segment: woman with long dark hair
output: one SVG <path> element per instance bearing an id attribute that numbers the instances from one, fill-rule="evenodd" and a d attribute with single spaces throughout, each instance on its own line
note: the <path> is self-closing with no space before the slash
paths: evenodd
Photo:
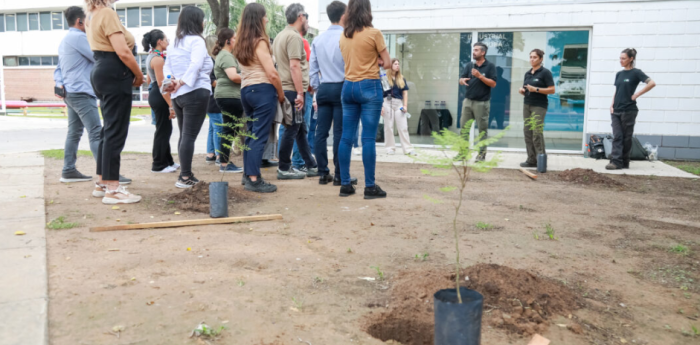
<path id="1" fill-rule="evenodd" d="M 171 120 L 175 117 L 171 99 L 169 94 L 161 95 L 160 88 L 165 78 L 163 71 L 163 67 L 166 59 L 165 53 L 169 44 L 169 42 L 162 30 L 155 29 L 143 35 L 142 45 L 148 54 L 146 61 L 147 72 L 149 77 L 152 82 L 149 92 L 148 102 L 155 115 L 156 127 L 154 138 L 152 154 L 153 161 L 151 170 L 155 173 L 172 173 L 177 171 L 177 166 L 174 162 L 171 152 L 170 142 L 170 138 L 172 134 L 172 124 Z"/>
<path id="2" fill-rule="evenodd" d="M 635 68 L 637 51 L 633 48 L 627 48 L 622 51 L 620 55 L 620 64 L 624 69 L 616 74 L 615 82 L 614 84 L 616 89 L 611 107 L 610 106 L 613 135 L 613 142 L 610 163 L 606 165 L 606 169 L 610 170 L 623 169 L 628 169 L 630 165 L 630 155 L 635 122 L 639 111 L 636 102 L 638 98 L 655 87 L 656 83 L 643 72 L 639 69 Z M 647 84 L 644 88 L 638 92 L 635 91 L 640 82 Z"/>
<path id="3" fill-rule="evenodd" d="M 384 92 L 385 96 L 384 105 L 382 112 L 384 119 L 384 135 L 386 149 L 388 154 L 395 154 L 394 123 L 397 129 L 404 154 L 411 155 L 416 155 L 409 138 L 407 113 L 408 111 L 408 85 L 406 80 L 401 73 L 400 62 L 396 57 L 391 60 L 391 68 L 388 80 L 391 90 Z"/>
<path id="4" fill-rule="evenodd" d="M 192 163 L 195 141 L 206 117 L 208 103 L 211 92 L 210 73 L 214 65 L 208 54 L 205 41 L 202 35 L 204 28 L 204 12 L 196 6 L 185 6 L 180 13 L 176 30 L 176 37 L 166 60 L 164 70 L 164 75 L 170 75 L 174 80 L 165 91 L 171 93 L 173 107 L 177 118 L 180 134 L 178 149 L 181 166 L 181 173 L 175 185 L 179 188 L 191 188 L 200 181 L 192 173 Z"/>
<path id="5" fill-rule="evenodd" d="M 376 150 L 376 135 L 383 102 L 383 88 L 380 80 L 378 58 L 382 58 L 382 65 L 387 69 L 390 65 L 390 59 L 382 32 L 372 26 L 371 4 L 369 0 L 350 0 L 347 8 L 344 32 L 340 39 L 340 47 L 345 63 L 345 80 L 342 91 L 343 123 L 343 129 L 339 152 L 339 160 L 341 176 L 340 196 L 345 197 L 356 193 L 351 183 L 350 170 L 351 153 L 353 137 L 358 129 L 358 124 L 362 122 L 362 130 L 361 137 L 363 154 L 362 155 L 365 174 L 365 184 L 364 199 L 386 198 L 387 193 L 375 184 Z"/>
<path id="6" fill-rule="evenodd" d="M 524 135 L 527 153 L 527 160 L 519 165 L 522 167 L 537 167 L 537 155 L 546 153 L 543 132 L 545 118 L 548 106 L 548 99 L 547 95 L 556 93 L 552 73 L 542 65 L 544 53 L 541 49 L 535 49 L 530 52 L 529 59 L 531 66 L 531 70 L 527 71 L 524 76 L 523 87 L 519 88 L 519 93 L 524 96 L 523 116 L 524 122 Z"/>
<path id="7" fill-rule="evenodd" d="M 216 78 L 217 88 L 216 86 L 214 97 L 223 115 L 223 124 L 221 131 L 223 136 L 220 141 L 220 147 L 217 149 L 220 155 L 220 172 L 235 173 L 242 173 L 243 169 L 230 162 L 230 153 L 233 148 L 234 143 L 231 139 L 238 134 L 241 129 L 235 130 L 234 125 L 240 122 L 243 116 L 243 108 L 240 97 L 241 93 L 240 88 L 241 78 L 239 65 L 235 58 L 231 53 L 235 39 L 235 32 L 229 28 L 224 28 L 217 34 L 217 40 L 213 49 L 212 54 L 216 59 L 214 66 L 214 71 Z"/>
<path id="8" fill-rule="evenodd" d="M 133 36 L 121 23 L 119 17 L 112 7 L 114 0 L 84 0 L 89 14 L 86 23 L 86 31 L 89 43 L 94 54 L 95 64 L 91 74 L 91 81 L 96 95 L 99 99 L 104 123 L 97 157 L 96 172 L 98 179 L 92 194 L 96 197 L 102 197 L 102 203 L 109 204 L 137 203 L 142 197 L 130 193 L 120 183 L 120 158 L 128 133 L 132 103 L 132 87 L 140 87 L 143 83 L 143 75 L 134 55 L 135 42 Z"/>
<path id="9" fill-rule="evenodd" d="M 263 180 L 260 170 L 264 149 L 268 139 L 278 104 L 284 102 L 285 98 L 280 79 L 273 62 L 270 41 L 265 28 L 268 21 L 264 6 L 258 3 L 250 3 L 244 8 L 237 31 L 237 37 L 232 52 L 240 64 L 242 80 L 241 99 L 245 114 L 253 120 L 248 123 L 248 131 L 256 138 L 246 137 L 245 144 L 248 148 L 244 153 L 244 182 L 246 190 L 262 193 L 276 192 L 277 187 Z"/>

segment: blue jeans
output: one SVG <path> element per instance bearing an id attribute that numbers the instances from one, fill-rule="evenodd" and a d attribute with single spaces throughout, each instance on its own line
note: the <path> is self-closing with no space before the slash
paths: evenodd
<path id="1" fill-rule="evenodd" d="M 218 125 L 223 123 L 223 117 L 222 113 L 207 113 L 209 119 L 209 123 L 207 145 L 207 153 L 213 153 L 215 156 L 220 154 L 218 154 L 217 150 L 220 146 L 221 139 L 219 135 L 221 133 L 222 127 Z"/>
<path id="2" fill-rule="evenodd" d="M 245 114 L 253 120 L 248 123 L 248 130 L 256 139 L 255 140 L 249 137 L 245 138 L 245 143 L 249 150 L 243 150 L 244 168 L 244 172 L 246 176 L 261 176 L 260 168 L 266 143 L 268 141 L 278 104 L 277 92 L 274 86 L 270 84 L 264 83 L 244 87 L 241 91 L 241 99 Z"/>
<path id="3" fill-rule="evenodd" d="M 362 122 L 362 131 L 361 138 L 363 149 L 362 157 L 365 175 L 365 187 L 375 187 L 376 149 L 376 136 L 383 103 L 383 89 L 379 79 L 367 79 L 357 82 L 345 81 L 342 90 L 343 125 L 342 136 L 339 149 L 339 159 L 342 185 L 350 185 L 350 163 L 353 137 L 357 131 L 359 123 Z"/>
<path id="4" fill-rule="evenodd" d="M 353 146 L 354 148 L 358 148 L 359 146 L 359 131 L 360 129 L 358 125 L 358 128 L 356 132 L 355 133 L 353 140 Z"/>
<path id="5" fill-rule="evenodd" d="M 95 97 L 89 95 L 84 93 L 67 93 L 64 100 L 68 109 L 68 128 L 64 150 L 64 160 L 63 173 L 69 173 L 76 170 L 76 165 L 78 146 L 85 128 L 87 131 L 90 144 L 90 148 L 94 158 L 96 159 L 101 137 L 102 126 Z"/>
<path id="6" fill-rule="evenodd" d="M 311 151 L 314 152 L 315 134 L 316 129 L 317 125 L 317 119 L 314 119 L 313 96 L 307 91 L 305 101 L 305 121 L 308 125 L 308 134 L 307 138 Z"/>
<path id="7" fill-rule="evenodd" d="M 291 165 L 298 167 L 305 166 L 310 169 L 317 166 L 316 162 L 312 156 L 307 139 L 307 134 L 308 126 L 306 121 L 302 121 L 304 123 L 294 124 L 285 129 L 282 136 L 280 136 L 279 169 L 283 171 L 288 171 Z M 299 152 L 302 157 L 302 162 L 300 166 L 293 165 L 292 161 L 290 159 L 294 147 L 297 147 Z M 285 96 L 290 102 L 293 102 L 297 94 L 293 91 L 285 91 Z"/>
<path id="8" fill-rule="evenodd" d="M 338 179 L 340 176 L 340 167 L 338 159 L 338 151 L 342 134 L 343 110 L 341 100 L 341 94 L 344 83 L 322 83 L 318 90 L 317 97 L 318 110 L 316 134 L 315 137 L 316 141 L 314 150 L 318 165 L 319 175 L 326 175 L 330 174 L 327 148 L 327 141 L 332 124 L 333 136 L 333 159 L 335 175 Z"/>
<path id="9" fill-rule="evenodd" d="M 304 125 L 308 134 L 307 141 L 309 145 L 311 152 L 313 152 L 313 138 L 316 133 L 312 133 L 310 128 L 315 128 L 315 120 L 311 124 L 312 118 L 313 108 L 311 103 L 313 98 L 309 96 L 309 93 L 306 93 L 305 102 Z M 299 151 L 296 140 L 293 145 L 292 164 L 294 168 L 298 169 L 306 165 L 302 155 Z M 285 131 L 285 126 L 280 126 L 278 134 L 279 141 L 278 142 L 278 154 L 281 147 L 282 140 L 281 139 Z"/>

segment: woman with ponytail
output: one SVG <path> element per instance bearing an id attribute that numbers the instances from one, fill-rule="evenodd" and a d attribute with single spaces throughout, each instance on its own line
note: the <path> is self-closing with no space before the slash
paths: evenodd
<path id="1" fill-rule="evenodd" d="M 242 173 L 243 169 L 230 162 L 230 153 L 232 149 L 232 138 L 237 135 L 234 124 L 243 117 L 243 108 L 241 100 L 241 82 L 240 67 L 238 62 L 232 54 L 233 47 L 235 40 L 235 34 L 233 30 L 229 28 L 225 28 L 218 33 L 217 40 L 212 52 L 216 59 L 214 66 L 214 73 L 216 77 L 217 86 L 215 90 L 214 97 L 223 115 L 223 127 L 221 128 L 222 134 L 220 145 L 217 149 L 220 155 L 220 172 L 235 173 Z"/>
<path id="2" fill-rule="evenodd" d="M 153 160 L 151 171 L 155 173 L 171 173 L 175 172 L 179 166 L 175 164 L 171 154 L 170 139 L 173 129 L 171 120 L 175 117 L 171 99 L 169 94 L 161 94 L 160 88 L 165 78 L 163 71 L 163 67 L 166 59 L 165 52 L 169 44 L 168 40 L 164 33 L 159 29 L 155 29 L 143 35 L 142 45 L 144 49 L 148 54 L 146 65 L 149 78 L 151 82 L 149 89 L 149 94 L 148 101 L 155 115 L 156 128 L 154 136 L 152 155 Z"/>
<path id="3" fill-rule="evenodd" d="M 616 90 L 613 98 L 613 102 L 610 108 L 613 134 L 613 143 L 610 162 L 605 168 L 609 170 L 628 169 L 630 164 L 630 155 L 635 122 L 638 112 L 636 101 L 640 96 L 646 93 L 656 86 L 655 82 L 639 69 L 635 68 L 637 50 L 633 48 L 623 49 L 620 55 L 620 64 L 624 69 L 616 74 L 615 83 Z M 648 84 L 643 89 L 635 93 L 636 89 L 640 82 Z"/>

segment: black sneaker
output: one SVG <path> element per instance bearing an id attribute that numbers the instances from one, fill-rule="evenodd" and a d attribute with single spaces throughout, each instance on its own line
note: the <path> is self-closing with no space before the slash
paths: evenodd
<path id="1" fill-rule="evenodd" d="M 279 162 L 277 161 L 263 160 L 261 164 L 261 168 L 273 167 L 277 167 L 279 164 Z"/>
<path id="2" fill-rule="evenodd" d="M 212 156 L 213 157 L 206 156 L 205 161 L 208 164 L 213 164 L 215 163 L 217 159 L 216 155 Z"/>
<path id="3" fill-rule="evenodd" d="M 321 175 L 319 179 L 319 184 L 324 185 L 331 183 L 334 181 L 333 175 L 327 174 L 325 175 Z"/>
<path id="4" fill-rule="evenodd" d="M 356 193 L 355 188 L 351 185 L 342 185 L 340 189 L 340 191 L 339 196 L 343 197 L 347 197 Z"/>
<path id="5" fill-rule="evenodd" d="M 192 176 L 188 179 L 183 179 L 181 175 L 175 185 L 178 188 L 187 189 L 191 188 L 195 185 L 200 182 L 200 181 L 193 176 Z"/>
<path id="6" fill-rule="evenodd" d="M 340 186 L 342 185 L 341 180 L 339 176 L 335 176 L 337 177 L 334 177 L 333 184 L 335 186 Z M 351 178 L 351 185 L 357 185 L 358 183 L 358 182 L 357 178 Z"/>
<path id="7" fill-rule="evenodd" d="M 127 178 L 121 175 L 119 175 L 119 184 L 122 185 L 126 185 L 131 184 L 132 180 L 132 179 Z"/>
<path id="8" fill-rule="evenodd" d="M 378 185 L 373 186 L 375 187 L 366 187 L 364 193 L 364 199 L 371 199 L 386 198 L 387 194 L 386 192 L 381 189 Z"/>
<path id="9" fill-rule="evenodd" d="M 622 169 L 629 169 L 630 167 L 630 162 L 624 162 L 623 165 Z"/>
<path id="10" fill-rule="evenodd" d="M 245 184 L 245 190 L 260 193 L 269 193 L 276 192 L 278 187 L 265 181 L 262 177 L 258 177 L 257 181 L 253 181 L 248 178 Z"/>
<path id="11" fill-rule="evenodd" d="M 277 173 L 277 179 L 280 180 L 300 179 L 304 179 L 306 176 L 306 172 L 305 172 L 290 168 L 288 171 L 283 171 L 278 168 Z"/>
<path id="12" fill-rule="evenodd" d="M 245 172 L 242 177 L 241 185 L 244 185 L 245 187 L 246 182 L 250 180 L 246 174 L 245 176 Z"/>
<path id="13" fill-rule="evenodd" d="M 607 170 L 618 170 L 623 168 L 619 167 L 613 163 L 610 163 L 605 166 L 606 171 Z"/>
<path id="14" fill-rule="evenodd" d="M 62 175 L 60 179 L 60 182 L 66 183 L 77 182 L 83 182 L 90 181 L 92 180 L 92 176 L 88 176 L 81 173 L 76 169 L 71 172 L 66 173 L 62 173 Z"/>
<path id="15" fill-rule="evenodd" d="M 520 163 L 520 167 L 527 168 L 532 168 L 537 167 L 537 165 L 536 163 L 522 162 L 524 163 Z"/>

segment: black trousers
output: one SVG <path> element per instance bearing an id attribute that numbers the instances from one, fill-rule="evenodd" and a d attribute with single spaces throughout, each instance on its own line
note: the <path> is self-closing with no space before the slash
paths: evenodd
<path id="1" fill-rule="evenodd" d="M 625 166 L 629 166 L 633 135 L 634 131 L 634 127 L 638 113 L 638 109 L 631 111 L 615 111 L 611 115 L 613 134 L 613 142 L 610 162 L 620 168 Z"/>
<path id="2" fill-rule="evenodd" d="M 240 121 L 244 113 L 241 99 L 233 98 L 218 98 L 214 99 L 221 110 L 224 125 L 221 129 L 221 147 L 216 148 L 218 154 L 220 154 L 220 161 L 223 163 L 229 163 L 233 140 L 240 132 L 245 131 Z"/>
<path id="3" fill-rule="evenodd" d="M 120 170 L 120 156 L 125 144 L 128 133 L 132 103 L 132 87 L 134 75 L 131 71 L 120 59 L 116 53 L 110 52 L 94 51 L 95 64 L 91 74 L 91 82 L 96 95 L 100 101 L 100 106 L 104 123 L 98 153 L 96 168 L 96 175 L 102 175 L 103 181 L 118 181 Z"/>
<path id="4" fill-rule="evenodd" d="M 283 171 L 288 171 L 291 166 L 291 157 L 295 141 L 307 168 L 314 168 L 318 166 L 311 153 L 310 147 L 308 141 L 308 133 L 306 125 L 302 118 L 302 123 L 295 123 L 289 127 L 285 127 L 285 131 L 280 139 L 279 160 L 279 169 Z M 297 91 L 285 91 L 285 96 L 290 102 L 294 106 L 297 95 Z"/>
<path id="5" fill-rule="evenodd" d="M 172 123 L 169 117 L 170 116 L 169 107 L 159 90 L 157 82 L 153 82 L 149 92 L 148 102 L 152 109 L 155 115 L 156 127 L 153 144 L 152 155 L 153 160 L 152 167 L 152 171 L 159 171 L 173 165 L 174 161 L 171 152 L 170 140 L 172 133 Z"/>
<path id="6" fill-rule="evenodd" d="M 178 147 L 179 158 L 181 166 L 181 171 L 180 176 L 185 177 L 193 177 L 192 164 L 195 142 L 205 119 L 210 95 L 210 91 L 206 89 L 197 89 L 178 96 L 172 102 L 177 118 L 180 133 L 180 137 Z"/>
<path id="7" fill-rule="evenodd" d="M 327 139 L 332 125 L 333 135 L 333 159 L 335 176 L 340 179 L 340 170 L 338 150 L 342 134 L 342 124 L 343 114 L 341 98 L 343 83 L 325 83 L 321 84 L 316 95 L 318 107 L 317 116 L 317 126 L 315 136 L 314 150 L 318 165 L 318 170 L 320 175 L 326 175 L 331 174 L 328 165 Z"/>

